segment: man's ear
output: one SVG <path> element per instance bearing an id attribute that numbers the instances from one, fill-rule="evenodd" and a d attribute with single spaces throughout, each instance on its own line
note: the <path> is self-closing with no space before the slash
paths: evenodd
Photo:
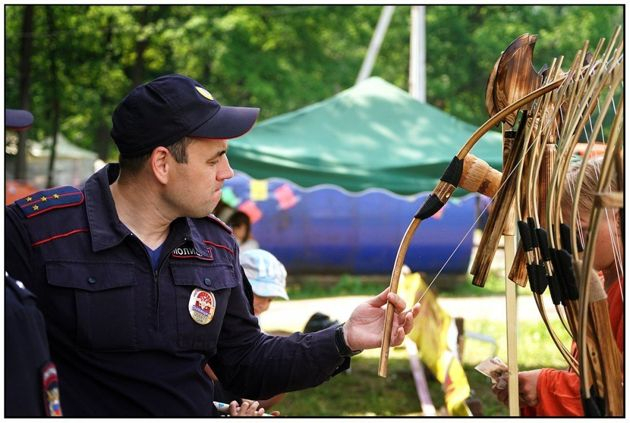
<path id="1" fill-rule="evenodd" d="M 160 146 L 154 149 L 151 154 L 150 159 L 150 163 L 151 169 L 154 175 L 159 182 L 165 185 L 168 181 L 170 166 L 170 151 L 165 147 Z"/>

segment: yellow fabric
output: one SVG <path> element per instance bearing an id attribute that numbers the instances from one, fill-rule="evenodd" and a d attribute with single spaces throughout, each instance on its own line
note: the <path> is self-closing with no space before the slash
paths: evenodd
<path id="1" fill-rule="evenodd" d="M 441 384 L 445 395 L 445 404 L 449 415 L 456 416 L 471 416 L 472 414 L 465 401 L 470 395 L 470 388 L 462 365 L 457 357 L 457 352 L 452 350 L 448 343 L 449 332 L 453 330 L 454 322 L 451 316 L 440 307 L 433 292 L 427 291 L 422 300 L 419 315 L 415 320 L 413 329 L 408 336 L 415 342 L 421 355 L 421 360 Z M 422 293 L 427 290 L 427 286 L 419 273 L 412 273 L 401 279 L 399 285 L 398 294 L 404 298 L 407 304 L 414 304 Z"/>

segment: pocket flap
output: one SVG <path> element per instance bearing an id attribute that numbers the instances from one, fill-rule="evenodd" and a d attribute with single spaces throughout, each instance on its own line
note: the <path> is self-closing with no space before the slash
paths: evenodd
<path id="1" fill-rule="evenodd" d="M 196 265 L 184 264 L 176 264 L 171 261 L 170 265 L 175 285 L 182 286 L 194 286 L 202 289 L 211 290 L 215 290 L 227 288 L 233 288 L 237 286 L 238 282 L 234 273 L 232 265 L 226 264 L 217 264 L 201 266 L 197 264 Z"/>
<path id="2" fill-rule="evenodd" d="M 78 289 L 88 291 L 100 291 L 117 288 L 136 285 L 134 274 L 134 264 L 130 262 L 109 262 L 105 263 L 58 261 L 46 262 L 46 270 L 47 280 L 50 285 L 67 288 Z"/>

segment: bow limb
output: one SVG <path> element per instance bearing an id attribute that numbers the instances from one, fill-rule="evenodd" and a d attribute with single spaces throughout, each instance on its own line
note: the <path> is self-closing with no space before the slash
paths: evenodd
<path id="1" fill-rule="evenodd" d="M 484 135 L 507 116 L 545 94 L 558 88 L 562 83 L 564 79 L 559 79 L 532 92 L 505 108 L 493 116 L 474 132 L 450 163 L 437 185 L 413 218 L 402 240 L 398 250 L 390 280 L 390 292 L 397 293 L 398 282 L 408 246 L 422 220 L 426 220 L 442 208 L 451 197 L 457 186 L 466 186 L 468 178 L 463 173 L 466 164 L 465 160 L 468 155 L 470 160 L 469 152 L 480 139 Z M 393 321 L 394 308 L 388 301 L 381 345 L 381 351 L 378 374 L 382 377 L 387 377 L 387 366 Z M 494 181 L 489 184 L 496 187 L 496 173 L 488 172 L 490 178 Z"/>
<path id="2" fill-rule="evenodd" d="M 547 241 L 541 237 L 540 232 L 541 224 L 538 217 L 538 196 L 546 194 L 546 184 L 539 184 L 538 179 L 541 173 L 541 165 L 550 145 L 555 147 L 554 129 L 557 130 L 558 121 L 556 117 L 563 102 L 565 89 L 560 89 L 545 95 L 539 103 L 533 108 L 530 126 L 531 150 L 528 161 L 521 161 L 518 169 L 516 186 L 517 212 L 518 224 L 522 242 L 515 260 L 521 260 L 521 263 L 515 262 L 511 273 L 514 277 L 515 269 L 523 265 L 528 269 L 525 278 L 529 278 L 532 294 L 540 314 L 551 338 L 561 354 L 572 368 L 577 371 L 577 362 L 561 341 L 550 323 L 543 303 L 542 296 L 548 284 L 548 279 L 554 275 L 547 252 L 542 243 Z M 562 59 L 553 62 L 549 74 L 549 79 L 554 80 L 560 70 Z M 567 326 L 556 304 L 562 323 Z M 521 195 L 523 190 L 527 195 Z M 545 165 L 550 166 L 549 162 Z"/>
<path id="3" fill-rule="evenodd" d="M 600 280 L 592 277 L 597 236 L 604 204 L 598 200 L 603 192 L 608 191 L 613 173 L 613 164 L 617 149 L 621 148 L 623 120 L 623 98 L 613 122 L 608 145 L 602 162 L 596 197 L 589 219 L 589 236 L 584 252 L 583 261 L 576 260 L 580 287 L 578 347 L 580 358 L 581 389 L 586 411 L 596 414 L 598 410 L 593 408 L 591 385 L 593 385 L 597 394 L 605 399 L 605 415 L 623 415 L 623 382 L 620 373 L 622 359 L 612 334 L 605 293 L 598 295 L 598 291 L 603 291 Z M 599 354 L 593 354 L 594 349 Z M 593 362 L 593 357 L 599 360 Z"/>
<path id="4" fill-rule="evenodd" d="M 554 262 L 558 270 L 562 275 L 564 297 L 563 303 L 567 312 L 572 334 L 577 332 L 578 309 L 576 301 L 578 297 L 570 256 L 567 251 L 578 252 L 574 242 L 571 249 L 569 227 L 563 223 L 560 204 L 562 200 L 564 179 L 568 169 L 572 153 L 585 126 L 598 103 L 599 96 L 603 89 L 611 83 L 620 82 L 619 75 L 609 72 L 611 68 L 618 68 L 621 48 L 613 49 L 611 43 L 605 51 L 603 59 L 597 60 L 596 54 L 585 72 L 575 73 L 575 80 L 569 80 L 578 88 L 569 90 L 570 98 L 558 146 L 559 151 L 550 186 L 547 208 L 548 222 L 551 222 L 551 249 L 557 257 Z M 581 51 L 576 60 L 576 62 L 586 55 Z M 566 231 L 565 242 L 560 241 Z M 597 51 L 601 50 L 602 42 L 600 41 Z M 579 101 L 573 97 L 578 95 Z M 590 139 L 592 143 L 595 138 Z"/>

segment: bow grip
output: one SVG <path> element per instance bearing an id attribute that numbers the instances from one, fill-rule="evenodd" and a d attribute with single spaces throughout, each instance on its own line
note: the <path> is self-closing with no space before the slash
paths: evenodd
<path id="1" fill-rule="evenodd" d="M 414 217 L 421 220 L 424 220 L 432 216 L 444 206 L 458 185 L 463 171 L 463 161 L 456 157 L 454 157 L 440 179 L 440 181 L 436 187 L 423 204 Z"/>

